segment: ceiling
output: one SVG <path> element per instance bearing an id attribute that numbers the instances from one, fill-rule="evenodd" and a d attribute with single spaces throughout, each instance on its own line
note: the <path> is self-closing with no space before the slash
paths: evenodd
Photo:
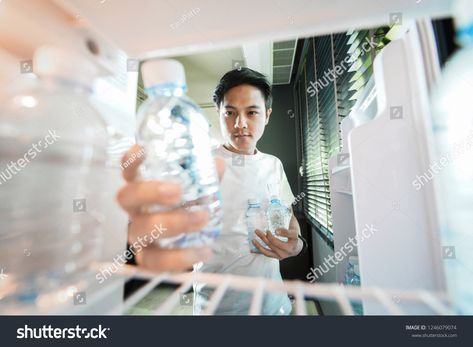
<path id="1" fill-rule="evenodd" d="M 224 73 L 234 68 L 234 62 L 244 61 L 243 51 L 241 47 L 191 55 L 173 57 L 180 61 L 184 66 L 188 80 L 201 75 L 204 75 L 217 81 L 222 77 Z"/>
<path id="2" fill-rule="evenodd" d="M 197 101 L 203 107 L 211 105 L 211 94 L 207 89 L 211 86 L 215 87 L 222 76 L 227 72 L 240 66 L 248 67 L 264 74 L 273 85 L 290 83 L 291 74 L 293 66 L 297 40 L 289 40 L 291 41 L 256 43 L 246 43 L 239 47 L 181 56 L 175 56 L 174 58 L 182 63 L 186 72 L 186 76 L 190 97 Z"/>
<path id="3" fill-rule="evenodd" d="M 388 24 L 393 13 L 402 14 L 403 20 L 429 16 L 436 18 L 449 15 L 451 11 L 452 0 L 433 0 L 425 1 L 403 0 L 360 0 L 356 1 L 336 0 L 327 1 L 323 0 L 263 0 L 259 1 L 241 0 L 237 2 L 226 0 L 201 0 L 197 3 L 192 0 L 170 1 L 142 0 L 135 2 L 127 0 L 104 0 L 100 1 L 78 0 L 54 0 L 58 5 L 62 6 L 73 15 L 81 17 L 87 24 L 126 52 L 130 57 L 138 59 L 153 57 L 174 56 L 238 46 L 245 42 L 255 41 L 262 42 L 288 40 L 296 37 L 315 36 L 335 32 L 345 31 L 350 28 L 375 27 Z"/>
<path id="4" fill-rule="evenodd" d="M 185 70 L 188 89 L 188 95 L 202 107 L 213 107 L 212 100 L 212 94 L 215 87 L 218 83 L 221 77 L 227 72 L 231 70 L 235 62 L 244 62 L 243 49 L 241 47 L 183 56 L 172 57 L 183 64 Z"/>
<path id="5" fill-rule="evenodd" d="M 272 46 L 272 67 L 273 85 L 286 84 L 290 83 L 294 62 L 297 45 L 297 40 L 288 40 L 290 41 L 275 42 Z"/>

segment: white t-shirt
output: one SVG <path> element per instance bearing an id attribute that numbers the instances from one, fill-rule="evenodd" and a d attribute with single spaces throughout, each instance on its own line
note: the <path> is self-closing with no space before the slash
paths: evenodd
<path id="1" fill-rule="evenodd" d="M 259 199 L 263 210 L 269 205 L 270 195 L 278 195 L 282 203 L 289 207 L 293 203 L 294 198 L 281 162 L 277 157 L 257 151 L 255 155 L 243 155 L 234 153 L 221 146 L 215 150 L 215 155 L 223 157 L 225 161 L 225 172 L 220 185 L 224 215 L 222 232 L 213 245 L 213 255 L 208 261 L 194 265 L 194 271 L 218 273 L 224 273 L 265 278 L 282 281 L 279 265 L 279 260 L 250 252 L 245 216 L 248 205 L 248 199 L 252 198 Z M 229 291 L 222 299 L 215 313 L 229 315 L 233 314 L 244 315 L 248 313 L 252 297 L 250 293 Z M 262 313 L 266 315 L 289 314 L 291 310 L 291 305 L 286 293 L 266 294 L 263 302 Z M 204 308 L 203 306 L 213 292 L 203 283 L 196 283 L 194 287 L 194 314 L 200 314 Z"/>

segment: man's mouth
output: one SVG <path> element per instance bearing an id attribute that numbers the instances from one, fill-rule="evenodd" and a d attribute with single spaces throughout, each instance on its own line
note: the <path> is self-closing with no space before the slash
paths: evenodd
<path id="1" fill-rule="evenodd" d="M 238 137 L 236 138 L 243 137 L 249 137 L 252 135 L 248 134 L 234 134 L 234 137 Z"/>

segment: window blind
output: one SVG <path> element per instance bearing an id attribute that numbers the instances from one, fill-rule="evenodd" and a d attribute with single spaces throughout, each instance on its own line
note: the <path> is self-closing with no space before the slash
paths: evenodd
<path id="1" fill-rule="evenodd" d="M 305 39 L 300 62 L 301 66 L 298 70 L 294 84 L 294 94 L 298 113 L 301 138 L 300 158 L 302 158 L 302 173 L 301 184 L 306 196 L 303 206 L 305 215 L 328 239 L 332 241 L 332 222 L 329 183 L 328 159 L 338 153 L 341 148 L 341 137 L 340 124 L 344 117 L 348 116 L 373 73 L 372 65 L 374 57 L 389 41 L 386 35 L 390 28 L 379 28 L 372 30 L 359 30 Z"/>

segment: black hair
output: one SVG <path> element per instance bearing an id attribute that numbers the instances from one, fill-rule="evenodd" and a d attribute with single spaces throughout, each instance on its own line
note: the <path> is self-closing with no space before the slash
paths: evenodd
<path id="1" fill-rule="evenodd" d="M 213 100 L 217 107 L 219 107 L 224 98 L 224 95 L 231 89 L 238 86 L 246 84 L 253 86 L 259 89 L 264 97 L 266 110 L 270 108 L 272 104 L 272 88 L 266 77 L 261 73 L 245 67 L 240 67 L 242 68 L 232 70 L 226 73 L 220 80 L 214 91 Z"/>

